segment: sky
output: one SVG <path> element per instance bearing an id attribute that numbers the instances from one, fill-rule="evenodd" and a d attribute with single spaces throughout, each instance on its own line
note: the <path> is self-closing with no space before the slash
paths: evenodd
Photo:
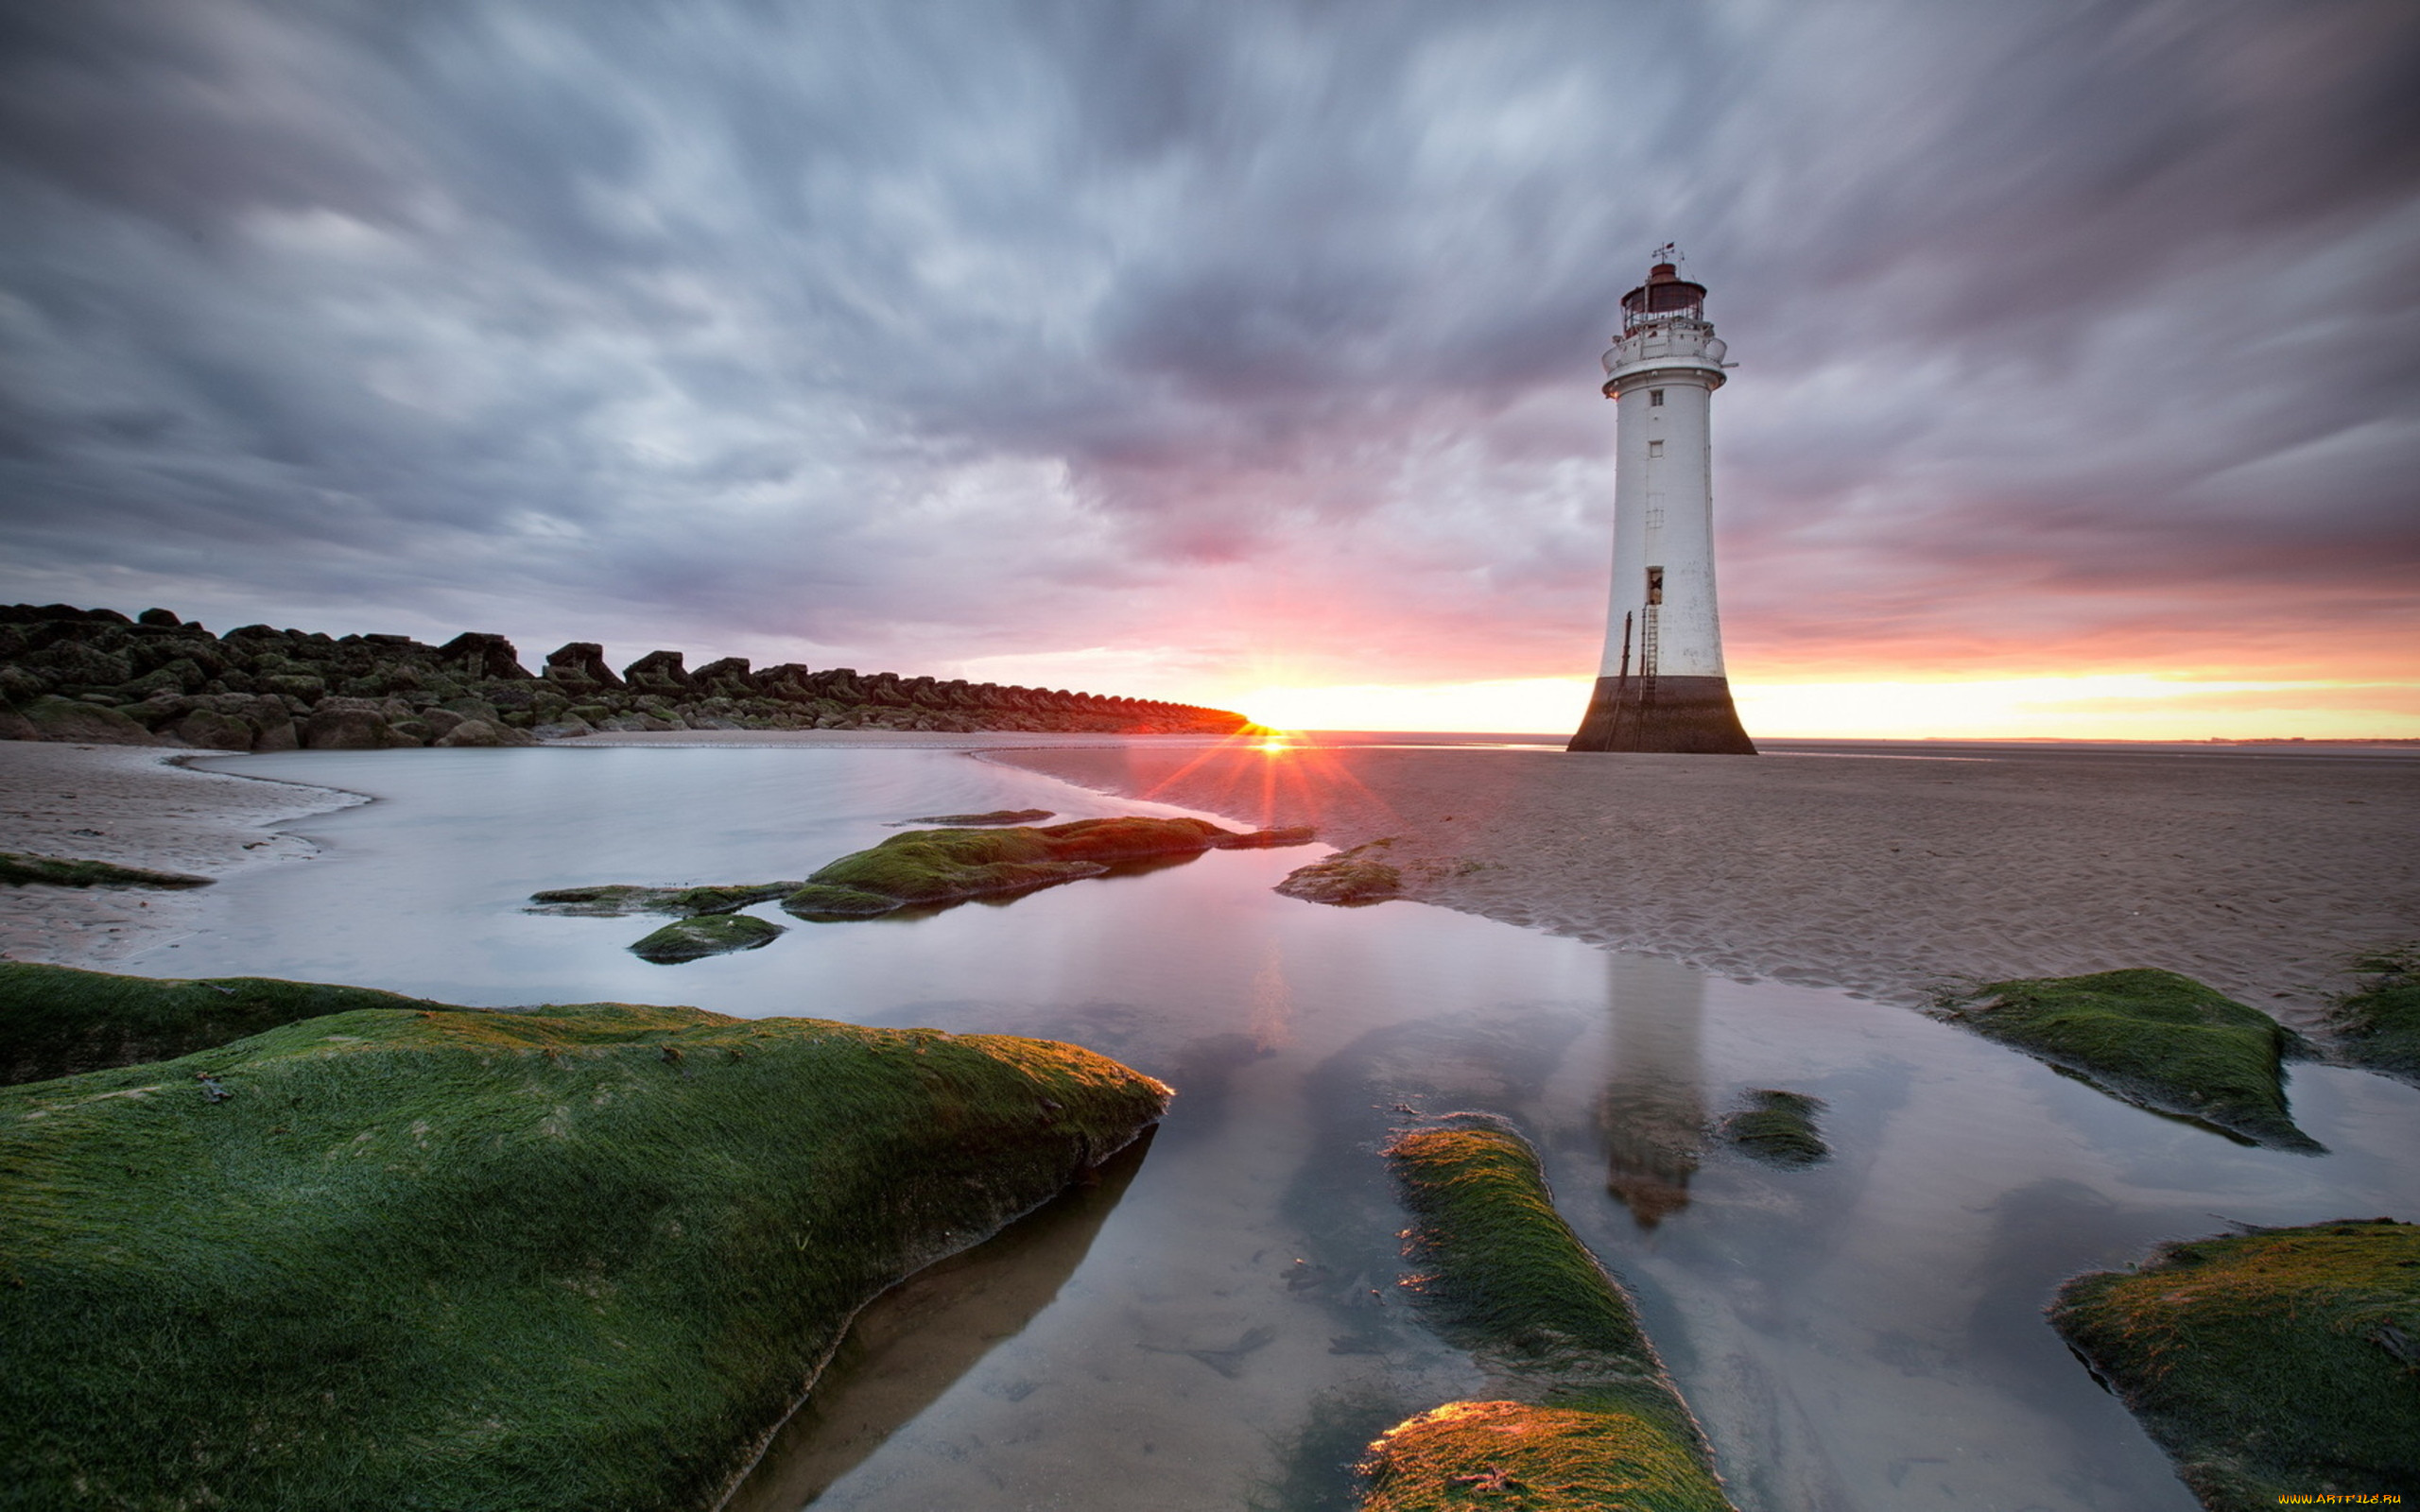
<path id="1" fill-rule="evenodd" d="M 1560 730 L 1576 725 L 1604 634 L 1613 426 L 1597 360 L 1655 246 L 1676 240 L 1738 368 L 1714 403 L 1719 568 L 1728 664 L 1750 730 L 1770 735 L 2420 736 L 2420 18 L 2409 0 L 2135 3 L 1267 3 L 281 0 L 0 0 L 0 600 L 169 608 L 211 626 L 511 635 L 530 662 L 565 640 L 600 640 L 616 664 L 654 647 L 1179 699 L 1302 727 Z"/>

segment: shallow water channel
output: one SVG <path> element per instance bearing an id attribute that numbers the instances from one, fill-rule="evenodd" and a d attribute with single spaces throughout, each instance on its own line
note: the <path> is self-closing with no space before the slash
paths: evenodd
<path id="1" fill-rule="evenodd" d="M 218 770 L 342 787 L 381 800 L 289 824 L 320 854 L 222 882 L 211 928 L 124 968 L 173 976 L 255 973 L 355 983 L 477 1005 L 617 999 L 1069 1039 L 1163 1077 L 1181 1094 L 1158 1134 L 1083 1189 L 879 1302 L 734 1506 L 770 1509 L 1346 1507 L 1353 1451 L 1403 1415 L 1490 1388 L 1465 1358 L 1430 1338 L 1399 1292 L 1398 1210 L 1375 1148 L 1410 1112 L 1481 1108 L 1512 1116 L 1542 1148 L 1565 1217 L 1630 1285 L 1742 1509 L 2191 1509 L 2163 1457 L 2038 1315 L 2061 1278 L 2134 1261 L 2157 1239 L 2349 1216 L 2420 1216 L 2420 1091 L 2332 1067 L 2294 1070 L 2294 1114 L 2330 1155 L 2274 1154 L 2122 1105 L 2024 1057 L 1905 1010 L 1782 983 L 1744 984 L 1411 902 L 1344 911 L 1279 898 L 1269 887 L 1316 850 L 1233 851 L 912 919 L 814 926 L 757 908 L 789 931 L 764 950 L 666 968 L 623 950 L 656 920 L 527 915 L 531 890 L 587 883 L 706 883 L 797 878 L 917 815 L 1033 806 L 1063 816 L 1163 812 L 941 749 L 554 748 L 266 755 L 210 763 Z M 1701 1129 L 1766 1086 L 1825 1098 L 1829 1163 L 1780 1172 L 1727 1153 Z"/>

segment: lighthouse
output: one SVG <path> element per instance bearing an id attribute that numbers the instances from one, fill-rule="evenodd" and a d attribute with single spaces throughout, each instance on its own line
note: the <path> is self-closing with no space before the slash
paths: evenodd
<path id="1" fill-rule="evenodd" d="M 1720 648 L 1713 548 L 1709 418 L 1711 395 L 1725 382 L 1725 346 L 1704 317 L 1704 286 L 1680 277 L 1668 243 L 1642 284 L 1622 297 L 1623 327 L 1604 360 L 1603 394 L 1616 402 L 1616 437 L 1613 581 L 1604 653 L 1586 713 L 1567 750 L 1755 755 L 1732 703 Z"/>

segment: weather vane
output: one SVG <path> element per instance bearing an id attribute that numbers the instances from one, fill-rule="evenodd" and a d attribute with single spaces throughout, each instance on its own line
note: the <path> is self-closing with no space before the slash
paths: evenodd
<path id="1" fill-rule="evenodd" d="M 1654 260 L 1658 262 L 1677 262 L 1679 258 L 1676 242 L 1668 241 L 1660 246 L 1653 254 Z"/>

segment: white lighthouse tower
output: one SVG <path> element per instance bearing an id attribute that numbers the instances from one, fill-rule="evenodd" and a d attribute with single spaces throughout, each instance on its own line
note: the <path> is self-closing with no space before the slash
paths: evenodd
<path id="1" fill-rule="evenodd" d="M 1724 383 L 1724 345 L 1703 316 L 1704 287 L 1681 278 L 1672 260 L 1658 260 L 1642 284 L 1622 297 L 1623 329 L 1604 359 L 1603 394 L 1616 402 L 1616 465 L 1613 584 L 1604 655 L 1586 714 L 1568 750 L 1755 754 L 1732 704 L 1722 659 L 1717 606 L 1711 511 L 1709 417 L 1711 394 Z"/>

